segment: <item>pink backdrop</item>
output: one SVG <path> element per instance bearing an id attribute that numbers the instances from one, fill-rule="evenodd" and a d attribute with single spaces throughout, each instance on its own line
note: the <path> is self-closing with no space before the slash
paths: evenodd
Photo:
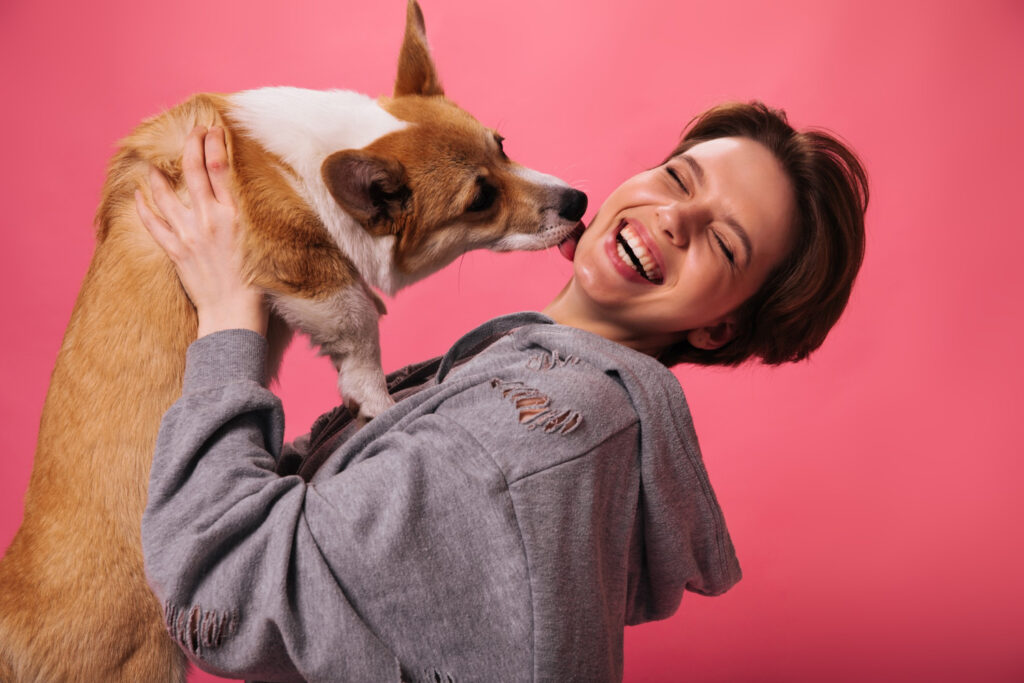
<path id="1" fill-rule="evenodd" d="M 627 630 L 626 678 L 630 681 L 1024 681 L 1021 510 L 1020 394 L 1024 381 L 1019 351 L 1024 223 L 1021 218 L 1024 6 L 1016 0 L 951 3 L 860 0 L 821 3 L 808 0 L 685 2 L 662 0 L 598 3 L 588 0 L 423 0 L 430 38 L 448 95 L 504 134 L 512 157 L 575 183 L 591 195 L 592 211 L 619 180 L 661 159 L 690 115 L 720 100 L 759 98 L 787 109 L 795 124 L 829 126 L 854 144 L 866 162 L 872 179 L 868 256 L 850 307 L 825 348 L 804 365 L 775 369 L 679 370 L 747 578 L 731 592 L 714 600 L 689 595 L 673 619 Z M 228 91 L 267 85 L 352 88 L 375 94 L 389 91 L 403 23 L 404 2 L 277 2 L 182 2 L 163 15 L 155 3 L 4 0 L 0 5 L 0 126 L 4 139 L 0 288 L 6 299 L 0 357 L 0 548 L 7 547 L 19 524 L 41 406 L 61 336 L 92 250 L 91 220 L 113 143 L 139 120 L 197 91 Z M 385 365 L 390 368 L 440 352 L 464 330 L 496 313 L 542 307 L 567 276 L 568 266 L 554 251 L 525 255 L 472 254 L 393 300 L 383 324 Z M 293 437 L 336 400 L 330 369 L 298 342 L 290 351 L 280 385 Z"/>

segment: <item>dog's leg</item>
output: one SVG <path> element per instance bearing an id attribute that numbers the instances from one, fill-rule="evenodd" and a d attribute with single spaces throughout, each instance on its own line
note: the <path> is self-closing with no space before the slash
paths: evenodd
<path id="1" fill-rule="evenodd" d="M 384 306 L 363 281 L 354 265 L 344 256 L 316 213 L 298 194 L 290 181 L 291 172 L 283 162 L 267 152 L 253 139 L 236 130 L 229 130 L 232 143 L 232 163 L 240 207 L 247 224 L 245 247 L 252 283 L 267 292 L 275 312 L 291 327 L 307 334 L 324 355 L 329 356 L 340 373 L 339 388 L 347 405 L 365 422 L 392 405 L 380 365 L 380 353 L 377 320 Z"/>
<path id="2" fill-rule="evenodd" d="M 394 404 L 387 391 L 384 374 L 381 368 L 378 320 L 382 305 L 375 295 L 362 283 L 354 283 L 324 298 L 313 299 L 281 294 L 270 294 L 274 310 L 290 324 L 308 335 L 312 343 L 320 347 L 322 354 L 329 356 L 340 374 L 339 387 L 345 403 L 358 418 L 365 421 L 371 419 Z"/>

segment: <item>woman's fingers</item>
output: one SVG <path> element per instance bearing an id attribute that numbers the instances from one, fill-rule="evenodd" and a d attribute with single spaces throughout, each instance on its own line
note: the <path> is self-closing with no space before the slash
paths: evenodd
<path id="1" fill-rule="evenodd" d="M 233 198 L 231 192 L 231 177 L 230 166 L 226 146 L 226 136 L 223 127 L 215 126 L 209 130 L 205 137 L 205 160 L 210 184 L 213 194 L 218 202 L 227 206 L 233 206 Z"/>
<path id="2" fill-rule="evenodd" d="M 205 151 L 205 141 L 207 129 L 201 126 L 196 126 L 188 135 L 185 142 L 182 159 L 182 166 L 185 182 L 194 207 L 203 207 L 204 203 L 213 201 L 214 196 L 206 166 Z"/>
<path id="3" fill-rule="evenodd" d="M 148 178 L 154 204 L 163 216 L 165 225 L 176 234 L 174 227 L 185 223 L 188 212 L 188 208 L 184 206 L 170 185 L 166 177 L 156 167 L 150 166 Z"/>
<path id="4" fill-rule="evenodd" d="M 209 129 L 198 125 L 189 134 L 186 141 L 182 162 L 186 185 L 195 205 L 202 208 L 204 204 L 214 201 L 229 206 L 233 206 L 230 168 L 226 146 L 226 137 L 223 127 L 215 126 Z"/>
<path id="5" fill-rule="evenodd" d="M 221 329 L 241 327 L 265 334 L 268 315 L 264 293 L 248 280 L 239 238 L 240 229 L 238 212 L 231 195 L 231 174 L 224 130 L 196 128 L 187 138 L 182 160 L 185 183 L 191 199 L 189 207 L 183 203 L 162 173 L 152 167 L 148 178 L 156 211 L 146 204 L 140 192 L 136 194 L 137 211 L 146 228 L 171 259 L 183 288 L 198 313 L 200 336 Z"/>
<path id="6" fill-rule="evenodd" d="M 150 210 L 146 204 L 141 191 L 135 190 L 136 207 L 142 222 L 158 245 L 175 261 L 180 250 L 180 241 L 169 224 Z"/>

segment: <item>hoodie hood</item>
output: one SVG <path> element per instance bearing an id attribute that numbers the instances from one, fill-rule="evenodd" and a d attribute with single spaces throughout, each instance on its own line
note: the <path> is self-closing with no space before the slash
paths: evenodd
<path id="1" fill-rule="evenodd" d="M 642 548 L 630 569 L 626 623 L 631 624 L 666 618 L 678 609 L 684 589 L 704 595 L 720 595 L 741 579 L 741 571 L 721 510 L 705 470 L 697 438 L 683 391 L 675 375 L 657 360 L 599 336 L 556 324 L 541 314 L 517 314 L 493 322 L 512 319 L 519 323 L 551 323 L 551 327 L 523 326 L 513 332 L 514 344 L 556 345 L 567 352 L 584 354 L 620 383 L 628 393 L 640 417 L 640 483 L 637 539 Z"/>

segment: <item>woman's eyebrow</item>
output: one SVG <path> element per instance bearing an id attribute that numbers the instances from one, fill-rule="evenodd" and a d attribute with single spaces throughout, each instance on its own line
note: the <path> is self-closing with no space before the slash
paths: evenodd
<path id="1" fill-rule="evenodd" d="M 681 155 L 682 159 L 686 161 L 690 168 L 698 184 L 703 185 L 705 181 L 705 175 L 704 170 L 700 164 L 695 159 L 689 155 L 685 153 Z"/>
<path id="2" fill-rule="evenodd" d="M 730 215 L 722 217 L 722 221 L 729 225 L 737 235 L 741 242 L 745 252 L 744 264 L 748 266 L 753 254 L 752 243 L 747 232 L 739 222 Z M 691 156 L 685 153 L 680 156 L 689 166 L 694 177 L 699 185 L 703 185 L 705 181 L 706 177 L 703 167 Z"/>

